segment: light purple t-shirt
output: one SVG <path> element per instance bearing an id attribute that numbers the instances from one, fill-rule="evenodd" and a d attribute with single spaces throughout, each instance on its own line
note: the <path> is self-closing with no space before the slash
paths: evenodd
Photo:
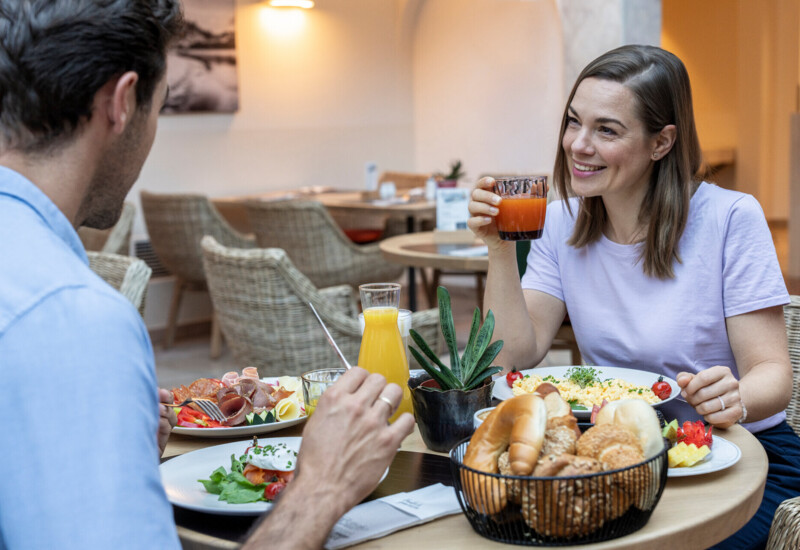
<path id="1" fill-rule="evenodd" d="M 543 291 L 565 302 L 581 353 L 586 364 L 615 366 L 657 372 L 673 378 L 681 371 L 697 372 L 715 365 L 726 365 L 739 377 L 726 329 L 725 318 L 765 308 L 789 303 L 789 297 L 777 258 L 771 235 L 762 210 L 754 197 L 703 182 L 692 197 L 687 225 L 679 244 L 680 263 L 674 263 L 675 278 L 664 280 L 644 275 L 639 255 L 643 244 L 624 245 L 613 242 L 603 236 L 597 241 L 579 249 L 566 244 L 573 230 L 579 199 L 572 198 L 573 217 L 569 214 L 563 201 L 554 201 L 548 206 L 544 233 L 541 239 L 533 241 L 526 271 L 522 279 L 522 288 Z M 661 407 L 667 418 L 690 420 L 700 418 L 693 408 L 678 398 Z M 786 417 L 782 412 L 771 417 L 745 425 L 753 433 L 776 425 Z"/>

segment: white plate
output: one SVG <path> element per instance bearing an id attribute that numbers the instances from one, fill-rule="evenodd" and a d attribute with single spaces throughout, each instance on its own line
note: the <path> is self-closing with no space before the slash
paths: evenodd
<path id="1" fill-rule="evenodd" d="M 204 438 L 232 438 L 245 437 L 273 432 L 299 424 L 306 420 L 308 416 L 302 416 L 296 419 L 267 424 L 214 428 L 191 428 L 175 426 L 172 431 L 174 433 Z M 260 380 L 273 385 L 277 383 L 277 377 L 265 377 Z M 302 394 L 302 386 L 296 390 Z"/>
<path id="2" fill-rule="evenodd" d="M 713 435 L 713 440 L 711 453 L 703 460 L 690 467 L 673 468 L 669 468 L 667 473 L 668 477 L 681 477 L 699 475 L 719 471 L 728 468 L 737 462 L 741 456 L 741 450 L 733 443 L 717 435 Z"/>
<path id="3" fill-rule="evenodd" d="M 229 472 L 231 463 L 230 457 L 233 453 L 238 459 L 252 443 L 251 441 L 240 441 L 208 447 L 187 453 L 171 459 L 160 465 L 161 477 L 169 502 L 177 506 L 200 512 L 227 515 L 259 515 L 270 508 L 273 504 L 264 501 L 252 503 L 234 504 L 218 500 L 218 496 L 207 492 L 198 479 L 209 479 L 212 472 L 221 466 Z M 258 440 L 260 445 L 284 443 L 294 449 L 299 450 L 302 437 L 276 437 Z M 388 467 L 380 480 L 384 479 L 388 473 Z"/>
<path id="4" fill-rule="evenodd" d="M 663 380 L 670 384 L 672 391 L 669 397 L 653 406 L 659 406 L 675 398 L 679 394 L 680 389 L 675 380 L 659 374 L 645 371 L 605 366 L 594 367 L 600 379 L 617 378 L 636 385 L 651 387 L 657 380 L 659 376 L 663 376 Z M 519 371 L 524 375 L 528 374 L 543 377 L 550 375 L 559 378 L 564 378 L 567 370 L 572 366 L 559 366 L 557 367 L 542 367 Z M 505 377 L 501 377 L 495 383 L 492 396 L 502 401 L 514 396 L 513 392 L 506 382 Z M 577 419 L 588 420 L 591 414 L 591 410 L 572 410 Z"/>
<path id="5" fill-rule="evenodd" d="M 218 496 L 207 492 L 198 479 L 209 479 L 212 472 L 221 466 L 230 472 L 230 455 L 236 455 L 237 460 L 252 443 L 251 441 L 241 441 L 207 447 L 181 455 L 167 461 L 160 465 L 161 477 L 169 502 L 181 507 L 201 512 L 228 515 L 259 515 L 270 508 L 273 504 L 266 502 L 234 504 L 218 500 Z M 283 443 L 298 451 L 302 437 L 279 437 L 259 440 L 260 445 Z"/>

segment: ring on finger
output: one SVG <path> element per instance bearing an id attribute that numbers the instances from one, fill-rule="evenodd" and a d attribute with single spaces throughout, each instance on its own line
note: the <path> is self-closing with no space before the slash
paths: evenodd
<path id="1" fill-rule="evenodd" d="M 719 412 L 722 412 L 726 410 L 726 407 L 724 401 L 721 396 L 717 396 L 721 406 L 721 408 Z"/>
<path id="2" fill-rule="evenodd" d="M 383 395 L 378 396 L 378 400 L 382 401 L 389 405 L 390 409 L 390 411 L 394 411 L 395 406 L 391 400 Z"/>

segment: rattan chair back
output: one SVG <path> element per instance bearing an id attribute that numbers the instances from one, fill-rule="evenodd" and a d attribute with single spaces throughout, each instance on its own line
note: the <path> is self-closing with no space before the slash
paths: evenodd
<path id="1" fill-rule="evenodd" d="M 110 253 L 87 251 L 91 268 L 110 285 L 130 300 L 143 316 L 144 311 L 147 287 L 152 271 L 150 267 L 143 261 L 137 258 Z"/>
<path id="2" fill-rule="evenodd" d="M 205 280 L 200 242 L 204 235 L 210 235 L 223 244 L 243 248 L 252 247 L 255 242 L 234 230 L 218 213 L 206 196 L 198 194 L 157 194 L 141 191 L 141 203 L 144 217 L 153 249 L 166 268 L 172 273 L 191 284 L 203 284 Z"/>
<path id="3" fill-rule="evenodd" d="M 85 250 L 103 252 L 124 255 L 129 255 L 132 229 L 136 211 L 135 205 L 129 202 L 125 202 L 119 219 L 111 229 L 101 230 L 85 227 L 79 228 L 78 233 L 81 240 L 84 246 Z"/>
<path id="4" fill-rule="evenodd" d="M 278 248 L 260 249 L 238 249 L 222 246 L 212 237 L 205 237 L 202 242 L 208 286 L 221 329 L 237 361 L 243 366 L 257 366 L 264 375 L 297 375 L 310 370 L 341 365 L 307 303 L 312 302 L 348 360 L 356 365 L 360 343 L 360 331 L 357 319 L 357 311 L 351 287 L 343 286 L 321 292 L 296 268 L 283 250 Z"/>
<path id="5" fill-rule="evenodd" d="M 247 203 L 248 216 L 259 247 L 266 248 L 282 248 L 287 252 L 293 264 L 319 288 L 343 284 L 348 284 L 356 289 L 359 284 L 399 279 L 402 272 L 402 266 L 390 264 L 383 257 L 377 244 L 360 246 L 351 242 L 321 203 L 310 200 L 286 200 L 282 201 L 252 201 Z"/>
<path id="6" fill-rule="evenodd" d="M 793 372 L 793 378 L 792 395 L 789 406 L 786 409 L 787 421 L 796 432 L 800 434 L 800 296 L 792 295 L 790 304 L 784 306 L 784 314 L 787 334 L 789 354 Z"/>

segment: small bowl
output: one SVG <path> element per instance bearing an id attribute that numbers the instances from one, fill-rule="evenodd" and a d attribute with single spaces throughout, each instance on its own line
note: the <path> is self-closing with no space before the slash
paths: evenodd
<path id="1" fill-rule="evenodd" d="M 473 418 L 473 424 L 476 430 L 480 426 L 491 411 L 495 409 L 495 407 L 484 408 L 479 410 L 474 413 Z"/>

